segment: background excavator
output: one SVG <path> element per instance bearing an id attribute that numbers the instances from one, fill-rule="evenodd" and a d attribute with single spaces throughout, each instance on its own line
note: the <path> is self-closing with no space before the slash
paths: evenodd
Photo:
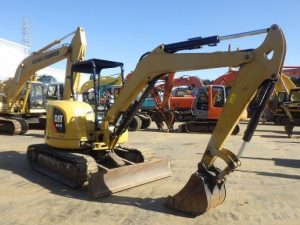
<path id="1" fill-rule="evenodd" d="M 123 83 L 123 78 L 119 75 L 109 75 L 107 76 L 103 76 L 100 81 L 100 85 L 99 85 L 101 89 L 108 90 L 112 93 L 113 96 L 117 97 L 117 94 L 122 87 Z M 44 90 L 44 96 L 45 94 L 47 100 L 69 100 L 64 98 L 64 83 L 60 82 L 53 82 L 46 84 Z M 94 80 L 88 80 L 81 85 L 80 84 L 80 88 L 76 88 L 76 92 L 77 98 L 81 99 L 85 102 L 92 102 L 94 97 L 93 94 L 93 88 L 94 88 L 93 84 Z M 116 96 L 113 94 L 116 93 Z"/>
<path id="2" fill-rule="evenodd" d="M 202 81 L 198 77 L 194 76 L 189 76 L 185 75 L 174 79 L 175 73 L 171 73 L 161 78 L 162 82 L 154 87 L 150 92 L 156 106 L 155 109 L 150 111 L 152 120 L 156 123 L 157 127 L 161 130 L 163 129 L 163 123 L 165 123 L 169 132 L 173 130 L 173 125 L 175 121 L 182 121 L 191 120 L 191 110 L 193 103 L 195 99 L 194 90 L 195 90 L 203 86 Z"/>
<path id="3" fill-rule="evenodd" d="M 270 100 L 267 110 L 273 113 L 272 117 L 276 124 L 284 125 L 286 133 L 290 138 L 292 135 L 293 129 L 295 125 L 300 125 L 300 87 L 296 87 L 292 80 L 288 76 L 284 74 L 285 71 L 283 70 L 278 83 L 276 84 L 272 99 Z"/>
<path id="4" fill-rule="evenodd" d="M 179 130 L 182 132 L 212 132 L 216 126 L 217 122 L 220 117 L 227 98 L 226 90 L 225 86 L 221 85 L 205 85 L 198 90 L 197 95 L 193 103 L 192 108 L 192 113 L 193 117 L 188 121 L 184 123 L 179 126 Z M 238 124 L 236 126 L 232 133 L 234 135 L 238 134 L 240 129 Z"/>
<path id="5" fill-rule="evenodd" d="M 225 198 L 225 181 L 228 175 L 240 165 L 239 160 L 245 148 L 245 143 L 250 141 L 261 114 L 273 90 L 283 65 L 286 50 L 285 39 L 281 30 L 276 24 L 269 28 L 255 31 L 225 36 L 213 36 L 205 38 L 195 38 L 180 42 L 158 46 L 154 50 L 143 55 L 132 74 L 131 78 L 125 84 L 115 102 L 102 118 L 98 116 L 98 93 L 95 92 L 96 99 L 94 103 L 95 111 L 89 104 L 75 101 L 50 101 L 47 108 L 47 124 L 44 144 L 34 144 L 29 146 L 27 152 L 27 158 L 33 169 L 73 187 L 79 187 L 87 181 L 90 194 L 95 197 L 100 197 L 138 185 L 166 177 L 170 175 L 170 159 L 155 159 L 150 151 L 123 147 L 119 144 L 126 142 L 128 125 L 133 117 L 160 77 L 172 72 L 233 66 L 240 67 L 238 76 L 233 86 L 220 118 L 207 146 L 197 171 L 193 174 L 185 187 L 177 194 L 167 197 L 166 204 L 170 208 L 182 211 L 195 216 L 199 215 L 222 203 Z M 265 40 L 258 48 L 228 52 L 196 53 L 177 53 L 178 51 L 195 49 L 208 45 L 216 45 L 221 41 L 246 36 L 267 33 Z M 243 138 L 244 142 L 238 153 L 234 153 L 224 147 L 225 142 L 237 123 L 241 114 L 248 103 L 256 95 L 256 109 Z M 76 72 L 92 74 L 94 80 L 99 77 L 102 70 L 108 68 L 123 67 L 123 63 L 94 59 L 73 64 L 71 78 L 72 83 L 72 74 Z M 222 168 L 217 168 L 216 159 L 225 161 L 226 166 Z"/>
<path id="6" fill-rule="evenodd" d="M 167 125 L 168 131 L 173 130 L 173 126 L 174 122 L 183 122 L 176 131 L 183 132 L 212 132 L 215 126 L 217 121 L 220 116 L 228 94 L 237 75 L 238 71 L 229 68 L 229 72 L 217 78 L 212 84 L 204 86 L 198 77 L 192 77 L 195 79 L 182 79 L 183 83 L 189 84 L 187 87 L 176 89 L 170 94 L 166 91 L 164 92 L 160 85 L 155 87 L 154 90 L 159 90 L 152 94 L 158 108 L 156 112 L 152 114 L 152 119 L 156 122 L 157 126 L 161 129 L 163 122 Z M 177 85 L 172 84 L 172 80 L 174 80 L 174 75 L 166 75 L 166 86 L 169 91 L 172 87 Z M 163 93 L 163 101 L 161 101 L 157 93 L 161 89 Z M 242 114 L 240 119 L 247 119 L 247 110 L 244 110 L 243 116 Z M 239 131 L 239 126 L 237 125 L 232 134 L 236 135 Z"/>
<path id="7" fill-rule="evenodd" d="M 41 82 L 36 82 L 35 72 L 50 65 L 67 58 L 67 63 L 66 74 L 70 74 L 70 68 L 73 63 L 84 59 L 86 44 L 86 39 L 84 30 L 79 27 L 76 31 L 71 33 L 60 39 L 54 41 L 38 51 L 34 52 L 20 63 L 13 78 L 0 83 L 0 132 L 13 135 L 26 133 L 29 127 L 26 119 L 38 118 L 45 113 L 45 98 L 43 94 Z M 65 39 L 72 35 L 74 35 L 70 44 L 55 48 L 52 48 L 59 44 Z M 71 94 L 70 91 L 70 82 L 66 79 L 65 84 L 67 87 L 64 92 L 65 99 L 69 99 Z M 77 73 L 74 78 L 75 80 L 75 86 L 79 86 L 79 77 Z"/>

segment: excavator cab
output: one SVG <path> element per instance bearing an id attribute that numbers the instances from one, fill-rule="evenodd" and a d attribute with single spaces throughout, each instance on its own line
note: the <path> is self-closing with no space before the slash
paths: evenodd
<path id="1" fill-rule="evenodd" d="M 197 119 L 218 119 L 221 113 L 226 100 L 226 96 L 225 87 L 220 85 L 206 85 L 208 86 L 201 87 L 198 91 L 198 93 L 194 104 L 193 111 L 196 116 Z"/>
<path id="2" fill-rule="evenodd" d="M 83 61 L 72 65 L 70 78 L 71 82 L 71 88 L 74 82 L 73 78 L 75 73 L 87 74 L 90 75 L 90 79 L 93 80 L 93 85 L 92 92 L 89 93 L 88 101 L 92 106 L 94 110 L 95 114 L 95 123 L 98 130 L 99 125 L 102 121 L 107 111 L 110 107 L 113 102 L 114 94 L 107 88 L 100 84 L 101 78 L 101 74 L 102 70 L 107 69 L 120 68 L 120 74 L 123 79 L 123 63 L 98 59 L 91 59 L 89 60 Z M 73 88 L 71 90 L 73 99 L 76 100 L 76 94 Z"/>
<path id="3" fill-rule="evenodd" d="M 28 114 L 29 113 L 36 113 L 40 112 L 41 113 L 45 113 L 46 103 L 46 99 L 43 93 L 43 90 L 42 83 L 38 82 L 32 82 L 28 100 L 29 110 Z"/>

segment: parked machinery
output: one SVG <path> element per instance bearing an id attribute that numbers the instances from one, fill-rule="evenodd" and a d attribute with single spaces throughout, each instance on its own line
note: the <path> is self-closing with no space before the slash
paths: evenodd
<path id="1" fill-rule="evenodd" d="M 152 121 L 151 116 L 151 112 L 149 115 L 149 110 L 152 112 L 153 107 L 149 106 L 149 104 L 146 107 L 142 105 L 141 107 L 142 108 L 138 110 L 132 118 L 128 126 L 128 131 L 132 131 L 130 132 L 136 131 L 142 129 L 146 129 L 150 126 Z M 127 75 L 124 82 L 126 83 L 131 77 L 132 73 L 131 73 Z M 150 103 L 151 104 L 154 103 L 152 97 L 151 100 L 147 102 Z M 144 102 L 148 99 L 146 98 L 145 98 Z M 155 106 L 154 107 L 155 109 Z"/>
<path id="2" fill-rule="evenodd" d="M 33 53 L 22 61 L 19 65 L 13 78 L 0 83 L 0 132 L 2 133 L 14 135 L 15 134 L 22 134 L 26 133 L 29 127 L 27 121 L 30 120 L 35 119 L 39 120 L 45 113 L 45 98 L 43 94 L 41 82 L 36 82 L 36 77 L 34 73 L 39 70 L 64 59 L 67 58 L 67 65 L 66 74 L 69 74 L 72 63 L 84 59 L 86 44 L 86 39 L 84 30 L 81 28 L 77 28 L 77 30 L 68 35 L 49 44 L 43 48 Z M 70 44 L 57 47 L 62 41 L 72 35 L 74 35 Z M 79 77 L 77 73 L 75 79 L 75 84 L 79 84 Z M 66 99 L 70 97 L 70 91 L 66 91 L 65 95 Z M 68 79 L 66 79 L 65 85 L 69 85 Z M 45 121 L 42 118 L 41 121 Z"/>
<path id="3" fill-rule="evenodd" d="M 276 124 L 284 125 L 286 133 L 290 138 L 292 135 L 294 126 L 300 124 L 300 87 L 296 87 L 296 86 L 290 78 L 284 74 L 281 74 L 279 81 L 276 85 L 274 91 L 272 100 L 268 103 L 269 108 L 273 113 L 273 119 Z"/>
<path id="4" fill-rule="evenodd" d="M 212 132 L 216 126 L 217 122 L 220 117 L 227 98 L 225 86 L 221 85 L 205 85 L 199 89 L 195 100 L 192 108 L 192 112 L 194 116 L 190 121 L 184 123 L 179 126 L 180 131 L 191 132 Z M 236 126 L 232 133 L 233 135 L 237 135 L 240 129 L 238 124 Z"/>
<path id="5" fill-rule="evenodd" d="M 156 104 L 155 110 L 152 110 L 151 113 L 152 120 L 156 123 L 157 127 L 161 130 L 163 129 L 163 123 L 165 123 L 169 131 L 173 131 L 173 125 L 175 121 L 187 121 L 192 119 L 192 115 L 191 110 L 193 103 L 195 99 L 196 92 L 199 88 L 203 86 L 202 82 L 198 77 L 194 76 L 187 76 L 187 75 L 176 78 L 174 78 L 175 73 L 171 73 L 161 78 L 163 82 L 153 88 L 150 92 L 152 97 Z"/>
<path id="6" fill-rule="evenodd" d="M 47 113 L 47 127 L 45 137 L 45 144 L 34 144 L 29 146 L 27 152 L 27 158 L 33 169 L 52 177 L 72 187 L 77 187 L 88 181 L 88 187 L 91 194 L 95 197 L 103 196 L 148 182 L 163 178 L 170 175 L 169 160 L 165 159 L 161 160 L 155 159 L 149 151 L 121 147 L 120 144 L 126 141 L 128 125 L 146 97 L 160 77 L 172 72 L 232 66 L 240 66 L 239 73 L 233 86 L 220 118 L 207 146 L 197 171 L 193 174 L 184 188 L 176 194 L 167 198 L 166 205 L 170 208 L 188 213 L 197 216 L 222 203 L 225 198 L 225 181 L 228 175 L 240 165 L 239 160 L 245 148 L 245 143 L 250 141 L 262 112 L 274 88 L 284 61 L 286 48 L 284 35 L 278 26 L 274 25 L 267 29 L 226 36 L 214 36 L 206 38 L 195 38 L 185 41 L 171 44 L 161 45 L 142 57 L 132 74 L 132 78 L 127 81 L 115 102 L 103 117 L 99 117 L 97 109 L 98 99 L 96 91 L 95 112 L 88 103 L 73 101 L 52 101 L 48 104 Z M 198 53 L 176 53 L 181 50 L 196 49 L 206 45 L 215 45 L 223 40 L 262 33 L 267 33 L 265 40 L 258 48 L 228 52 Z M 237 155 L 224 147 L 225 142 L 237 123 L 244 109 L 255 94 L 259 103 L 243 137 L 244 142 Z M 90 60 L 74 64 L 72 68 L 73 72 L 86 72 L 92 74 L 93 78 L 97 77 L 103 69 L 113 67 L 123 67 L 121 63 L 103 60 Z M 222 160 L 227 164 L 224 168 L 217 168 L 214 161 L 218 158 Z"/>

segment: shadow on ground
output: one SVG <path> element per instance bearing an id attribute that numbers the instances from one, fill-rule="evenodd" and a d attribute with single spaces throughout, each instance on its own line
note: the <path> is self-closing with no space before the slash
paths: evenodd
<path id="1" fill-rule="evenodd" d="M 274 164 L 277 166 L 281 166 L 295 168 L 300 168 L 300 160 L 296 159 L 291 159 L 275 158 L 268 158 L 252 157 L 242 157 L 240 158 L 246 159 L 261 160 L 270 161 L 274 161 Z"/>
<path id="2" fill-rule="evenodd" d="M 152 211 L 179 216 L 181 217 L 192 218 L 192 217 L 186 214 L 169 209 L 164 206 L 165 198 L 148 198 L 132 197 L 120 196 L 119 193 L 113 195 L 98 199 L 93 198 L 88 196 L 87 185 L 79 189 L 72 189 L 50 178 L 32 170 L 27 162 L 26 156 L 24 153 L 13 151 L 6 151 L 4 152 L 0 152 L 0 170 L 5 170 L 10 171 L 26 179 L 31 182 L 39 185 L 45 188 L 50 191 L 50 192 L 64 197 L 80 199 L 80 200 L 97 202 L 102 203 L 118 204 L 132 206 L 140 208 L 148 211 Z"/>
<path id="3" fill-rule="evenodd" d="M 258 175 L 265 176 L 279 177 L 280 178 L 293 179 L 300 180 L 300 176 L 298 175 L 293 175 L 287 174 L 277 173 L 267 172 L 255 171 L 241 170 L 237 169 L 237 171 L 241 172 L 250 173 L 254 173 Z"/>
<path id="4" fill-rule="evenodd" d="M 294 168 L 300 168 L 300 160 L 296 159 L 291 159 L 273 158 L 268 158 L 250 157 L 242 157 L 240 158 L 246 159 L 261 160 L 270 161 L 274 161 L 274 163 L 276 166 L 280 166 Z M 300 176 L 298 175 L 284 174 L 280 173 L 270 172 L 252 171 L 244 170 L 237 169 L 237 171 L 249 173 L 254 173 L 258 175 L 267 176 L 271 176 L 275 177 L 291 179 L 295 179 L 299 180 L 300 178 Z"/>
<path id="5" fill-rule="evenodd" d="M 32 133 L 26 133 L 22 135 L 24 136 L 35 137 L 40 138 L 44 138 L 45 137 L 44 134 Z"/>

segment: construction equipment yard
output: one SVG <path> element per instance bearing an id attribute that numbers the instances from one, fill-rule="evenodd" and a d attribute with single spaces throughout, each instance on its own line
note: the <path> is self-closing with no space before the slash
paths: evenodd
<path id="1" fill-rule="evenodd" d="M 198 134 L 157 132 L 153 122 L 149 130 L 130 132 L 128 146 L 143 147 L 147 146 L 152 148 L 158 156 L 170 156 L 173 174 L 171 177 L 123 191 L 104 198 L 94 199 L 88 196 L 86 187 L 76 190 L 71 189 L 56 181 L 32 170 L 27 163 L 26 150 L 28 145 L 43 142 L 44 130 L 30 130 L 22 136 L 1 136 L 0 157 L 0 225 L 17 224 L 38 224 L 42 225 L 51 224 L 129 224 L 222 224 L 261 224 L 265 225 L 286 224 L 299 224 L 300 218 L 299 196 L 300 184 L 300 156 L 299 152 L 300 134 L 300 128 L 296 126 L 293 137 L 288 138 L 282 126 L 276 126 L 272 124 L 258 125 L 251 142 L 248 144 L 241 160 L 242 165 L 238 167 L 235 173 L 229 175 L 228 181 L 226 182 L 227 196 L 224 203 L 202 215 L 195 218 L 190 217 L 182 213 L 173 211 L 163 206 L 166 195 L 174 194 L 185 185 L 190 175 L 197 170 L 197 164 L 200 160 L 210 138 L 210 134 Z M 238 151 L 246 125 L 244 122 L 241 126 L 241 132 L 236 136 L 231 136 L 225 146 L 229 148 L 234 152 Z"/>

